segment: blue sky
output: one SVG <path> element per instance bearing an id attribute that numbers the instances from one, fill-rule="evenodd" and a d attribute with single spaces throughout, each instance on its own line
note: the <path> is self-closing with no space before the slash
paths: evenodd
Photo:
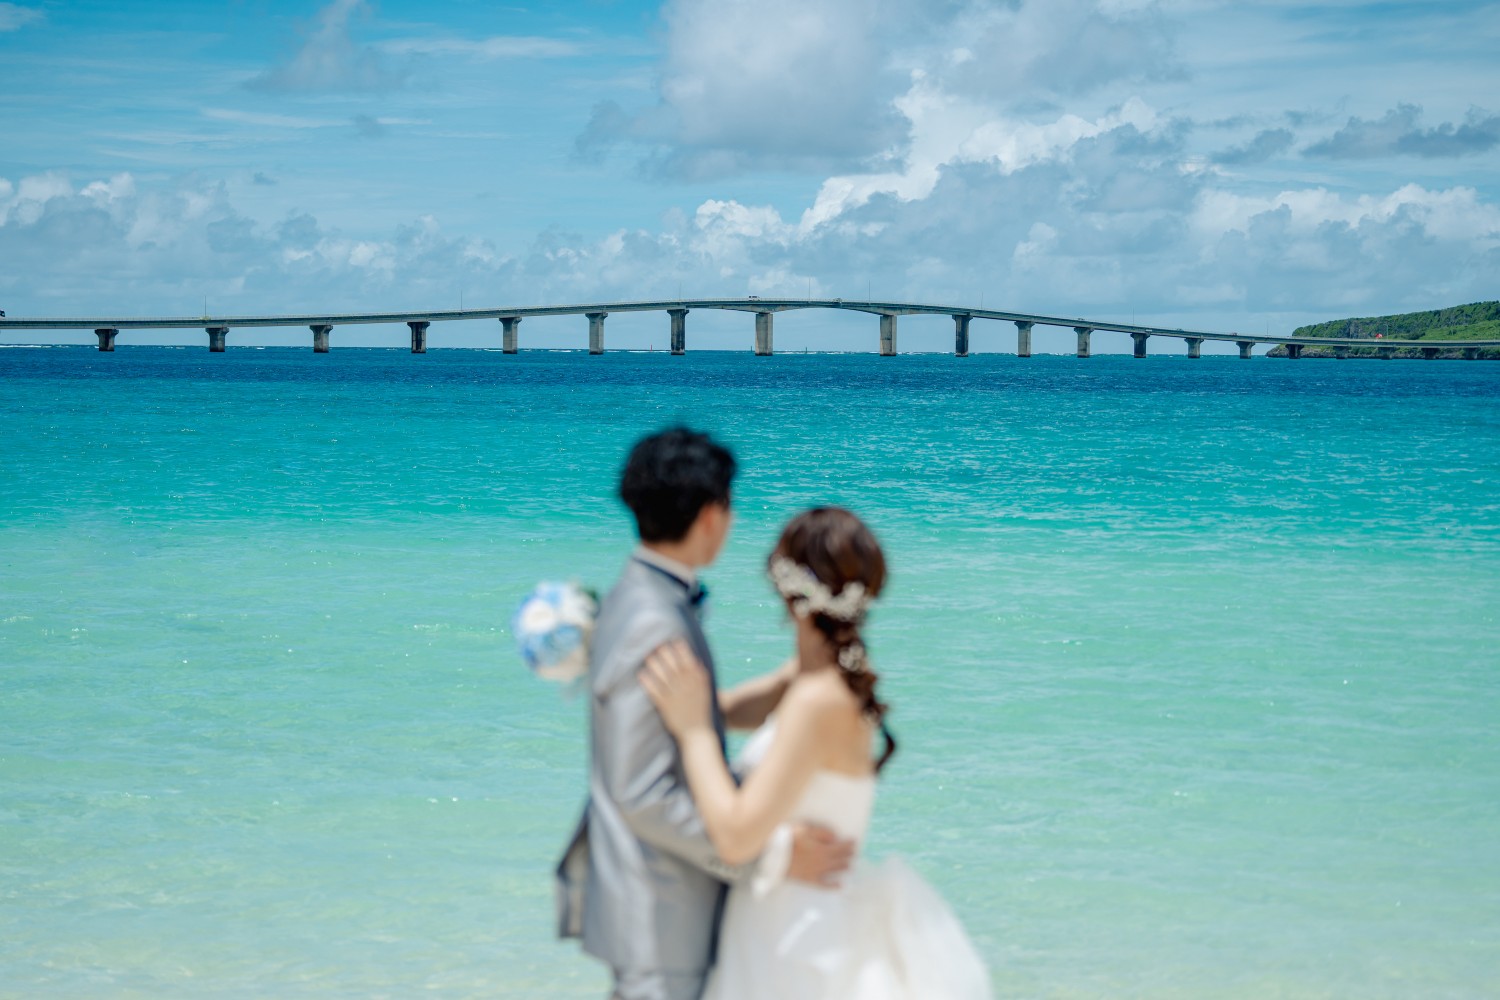
<path id="1" fill-rule="evenodd" d="M 756 0 L 558 3 L 535 6 L 391 2 L 76 3 L 0 1 L 0 306 L 11 315 L 141 315 L 446 308 L 677 296 L 808 294 L 966 303 L 1223 330 L 1283 330 L 1311 320 L 1425 308 L 1500 297 L 1500 2 L 1243 4 L 1216 0 Z M 778 347 L 873 348 L 874 318 L 797 314 L 778 319 Z M 748 316 L 693 315 L 690 347 L 747 347 Z M 610 346 L 661 346 L 664 317 L 612 317 Z M 532 321 L 522 343 L 583 344 L 582 320 Z M 951 347 L 951 323 L 903 320 L 903 349 Z M 498 332 L 481 324 L 434 329 L 433 344 L 489 343 Z M 405 329 L 336 331 L 336 343 L 400 343 Z M 1012 331 L 975 327 L 978 349 L 1013 349 Z M 246 333 L 238 342 L 303 343 L 306 331 Z M 1039 350 L 1070 350 L 1071 331 L 1038 331 Z M 151 336 L 151 340 L 199 342 L 202 334 Z"/>

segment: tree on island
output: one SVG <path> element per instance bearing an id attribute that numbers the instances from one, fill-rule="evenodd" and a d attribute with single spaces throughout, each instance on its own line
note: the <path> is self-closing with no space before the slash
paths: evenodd
<path id="1" fill-rule="evenodd" d="M 1354 338 L 1370 340 L 1500 340 L 1500 301 L 1489 301 L 1412 313 L 1383 316 L 1350 318 L 1297 327 L 1292 334 L 1292 338 Z M 1303 357 L 1333 357 L 1332 347 L 1308 345 L 1302 352 Z M 1377 352 L 1372 348 L 1350 348 L 1351 357 L 1375 357 Z M 1422 357 L 1420 348 L 1397 349 L 1394 357 Z M 1485 348 L 1480 350 L 1480 358 L 1500 359 L 1500 349 Z M 1286 347 L 1278 346 L 1268 353 L 1273 356 L 1286 356 Z"/>

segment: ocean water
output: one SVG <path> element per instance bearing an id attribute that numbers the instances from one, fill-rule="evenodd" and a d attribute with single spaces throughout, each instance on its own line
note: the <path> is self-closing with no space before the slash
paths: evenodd
<path id="1" fill-rule="evenodd" d="M 176 349 L 0 349 L 0 997 L 602 997 L 602 970 L 552 934 L 550 869 L 583 800 L 584 706 L 526 675 L 512 652 L 506 622 L 521 593 L 544 576 L 610 584 L 633 539 L 612 487 L 624 451 L 639 434 L 678 420 L 715 431 L 742 459 L 735 535 L 713 571 L 709 630 L 727 681 L 779 664 L 790 642 L 758 565 L 783 520 L 808 504 L 839 502 L 865 515 L 885 544 L 894 575 L 868 633 L 902 749 L 884 777 L 869 852 L 902 855 L 947 896 L 991 965 L 1000 997 L 1480 997 L 1500 994 L 1500 368 L 1483 363 L 813 355 L 523 353 Z"/>

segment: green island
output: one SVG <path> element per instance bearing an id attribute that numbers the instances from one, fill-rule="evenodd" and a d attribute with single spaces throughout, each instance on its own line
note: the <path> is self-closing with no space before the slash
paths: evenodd
<path id="1" fill-rule="evenodd" d="M 1382 340 L 1500 340 L 1500 301 L 1489 301 L 1419 312 L 1385 316 L 1342 319 L 1299 327 L 1292 332 L 1291 337 L 1346 337 L 1372 340 L 1371 347 L 1350 347 L 1349 357 L 1377 357 L 1376 345 Z M 1308 344 L 1302 351 L 1301 357 L 1334 357 L 1334 347 Z M 1392 355 L 1397 358 L 1419 358 L 1423 356 L 1420 348 L 1396 348 Z M 1483 359 L 1500 359 L 1500 348 L 1481 348 L 1478 356 Z M 1277 346 L 1268 353 L 1271 357 L 1286 357 L 1286 346 Z M 1460 357 L 1461 351 L 1449 349 L 1439 357 Z"/>

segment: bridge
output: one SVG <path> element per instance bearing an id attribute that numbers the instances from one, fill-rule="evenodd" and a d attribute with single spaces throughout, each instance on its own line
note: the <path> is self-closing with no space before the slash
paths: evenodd
<path id="1" fill-rule="evenodd" d="M 670 323 L 670 352 L 677 356 L 686 353 L 686 316 L 693 310 L 739 311 L 754 314 L 754 354 L 774 354 L 774 317 L 778 312 L 807 309 L 851 310 L 878 316 L 878 354 L 888 356 L 897 354 L 898 317 L 906 315 L 948 315 L 955 323 L 954 355 L 969 356 L 971 322 L 976 319 L 1015 324 L 1017 356 L 1031 357 L 1034 326 L 1072 328 L 1077 336 L 1077 357 L 1090 357 L 1094 333 L 1120 333 L 1132 337 L 1134 357 L 1146 357 L 1150 337 L 1183 340 L 1189 358 L 1199 358 L 1204 341 L 1232 342 L 1238 346 L 1240 358 L 1251 358 L 1255 345 L 1286 346 L 1288 358 L 1298 358 L 1307 346 L 1332 346 L 1336 357 L 1345 358 L 1353 348 L 1374 348 L 1381 357 L 1391 357 L 1398 348 L 1419 349 L 1425 358 L 1437 358 L 1445 350 L 1461 351 L 1465 359 L 1477 359 L 1481 348 L 1500 348 L 1500 340 L 1454 341 L 1290 337 L 1169 328 L 947 305 L 827 299 L 746 298 L 645 301 L 420 312 L 197 317 L 17 318 L 0 319 L 0 330 L 94 330 L 100 351 L 114 351 L 117 336 L 124 330 L 198 328 L 206 331 L 210 352 L 223 352 L 230 330 L 270 327 L 309 327 L 315 353 L 328 353 L 334 327 L 380 324 L 404 324 L 410 329 L 412 353 L 426 353 L 428 329 L 434 323 L 493 319 L 500 321 L 503 352 L 514 354 L 519 350 L 521 320 L 530 317 L 578 315 L 587 319 L 589 354 L 605 352 L 605 319 L 613 313 L 665 312 Z"/>

